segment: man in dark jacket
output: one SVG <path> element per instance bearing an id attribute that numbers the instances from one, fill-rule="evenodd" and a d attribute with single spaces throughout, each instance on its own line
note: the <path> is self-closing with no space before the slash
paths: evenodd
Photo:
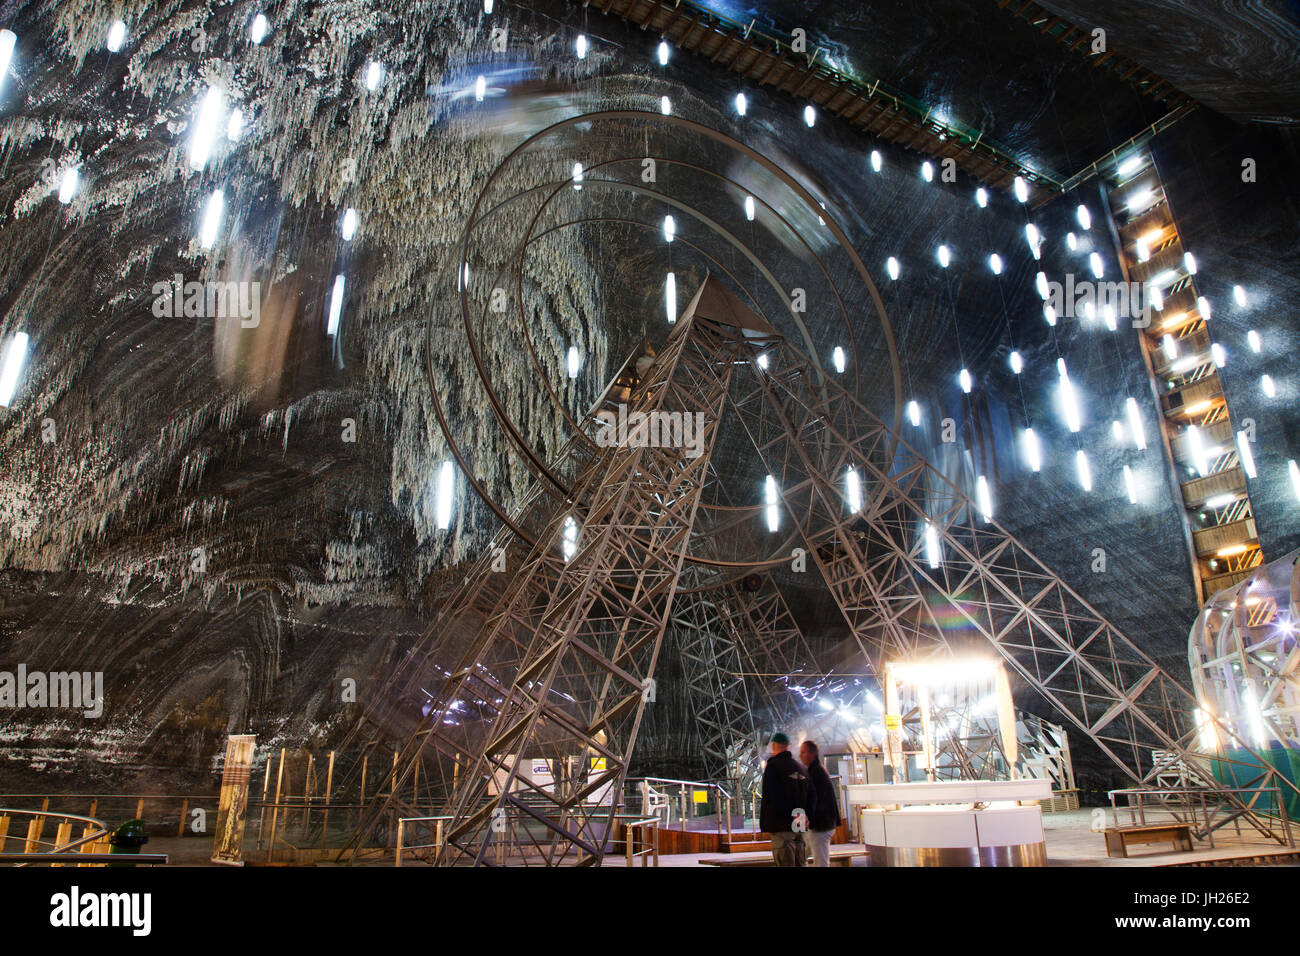
<path id="1" fill-rule="evenodd" d="M 813 809 L 810 814 L 810 827 L 806 838 L 809 844 L 813 867 L 829 867 L 830 842 L 833 832 L 840 824 L 841 818 L 832 782 L 819 757 L 819 748 L 815 742 L 807 740 L 800 745 L 799 760 L 805 767 L 810 781 Z"/>
<path id="2" fill-rule="evenodd" d="M 776 866 L 805 866 L 805 849 L 802 837 L 813 809 L 811 791 L 807 774 L 789 751 L 789 738 L 783 733 L 777 732 L 770 737 L 771 753 L 764 770 L 760 814 L 760 829 L 770 835 L 773 856 Z"/>

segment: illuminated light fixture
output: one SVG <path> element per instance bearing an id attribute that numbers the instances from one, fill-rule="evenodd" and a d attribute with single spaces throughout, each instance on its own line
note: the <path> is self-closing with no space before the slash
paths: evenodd
<path id="1" fill-rule="evenodd" d="M 468 262 L 463 262 L 461 273 L 458 277 L 458 291 L 462 289 L 468 288 L 470 279 L 470 268 Z"/>
<path id="2" fill-rule="evenodd" d="M 1150 206 L 1153 198 L 1153 192 L 1150 187 L 1143 186 L 1130 194 L 1127 203 L 1128 209 L 1132 212 L 1138 212 Z"/>
<path id="3" fill-rule="evenodd" d="M 1163 296 L 1159 288 L 1148 284 L 1146 291 L 1149 302 L 1158 310 L 1163 310 L 1164 304 Z"/>
<path id="4" fill-rule="evenodd" d="M 991 521 L 993 510 L 988 482 L 984 475 L 979 475 L 977 481 L 977 489 L 976 498 L 979 509 L 985 523 Z"/>
<path id="5" fill-rule="evenodd" d="M 494 4 L 494 0 L 483 0 L 484 14 L 490 14 L 493 12 Z"/>
<path id="6" fill-rule="evenodd" d="M 348 208 L 345 212 L 341 226 L 341 236 L 344 241 L 350 241 L 355 234 L 357 226 L 358 220 L 357 214 L 355 208 Z"/>
<path id="7" fill-rule="evenodd" d="M 747 112 L 747 97 L 743 92 L 737 94 L 735 98 L 735 109 L 738 115 L 745 116 Z"/>
<path id="8" fill-rule="evenodd" d="M 747 195 L 744 202 L 744 209 L 747 221 L 753 221 L 755 217 L 755 203 L 753 198 L 751 195 Z"/>
<path id="9" fill-rule="evenodd" d="M 1252 479 L 1256 478 L 1256 468 L 1247 433 L 1243 430 L 1237 432 L 1236 439 L 1241 466 L 1245 474 Z"/>
<path id="10" fill-rule="evenodd" d="M 1059 357 L 1057 362 L 1061 400 L 1067 426 L 1072 433 L 1077 433 L 1081 427 L 1081 416 L 1074 388 L 1069 378 L 1064 359 Z"/>
<path id="11" fill-rule="evenodd" d="M 339 326 L 345 289 L 345 278 L 344 274 L 337 274 L 333 286 L 327 325 L 327 334 L 332 336 L 336 334 Z"/>
<path id="12" fill-rule="evenodd" d="M 1020 176 L 1015 176 L 1013 183 L 1013 188 L 1016 199 L 1022 204 L 1027 202 L 1028 196 L 1028 190 L 1026 181 Z"/>
<path id="13" fill-rule="evenodd" d="M 1042 461 L 1039 440 L 1033 428 L 1028 426 L 1023 432 L 1023 441 L 1026 460 L 1032 472 L 1036 473 L 1040 472 Z"/>
<path id="14" fill-rule="evenodd" d="M 1096 317 L 1096 309 L 1093 302 L 1089 301 L 1084 304 L 1083 313 L 1083 318 L 1088 321 L 1093 321 Z"/>
<path id="15" fill-rule="evenodd" d="M 936 529 L 931 523 L 926 522 L 924 530 L 924 546 L 927 563 L 931 569 L 937 569 L 941 563 L 941 553 Z"/>
<path id="16" fill-rule="evenodd" d="M 1090 268 L 1095 278 L 1102 278 L 1104 275 L 1104 263 L 1099 253 L 1094 252 L 1089 255 Z"/>
<path id="17" fill-rule="evenodd" d="M 767 370 L 769 366 L 769 360 L 766 353 L 758 354 L 757 361 L 758 367 L 762 370 Z"/>
<path id="18" fill-rule="evenodd" d="M 1022 355 L 1017 351 L 1013 350 L 1009 356 L 1009 364 L 1013 374 L 1020 375 L 1024 366 Z"/>
<path id="19" fill-rule="evenodd" d="M 837 373 L 843 373 L 846 367 L 844 351 L 842 347 L 836 346 L 833 351 L 832 356 L 832 361 Z"/>
<path id="20" fill-rule="evenodd" d="M 816 119 L 816 112 L 812 105 L 806 105 L 803 112 L 804 123 L 810 128 L 814 126 Z"/>
<path id="21" fill-rule="evenodd" d="M 1261 386 L 1264 393 L 1270 399 L 1275 397 L 1276 393 L 1276 389 L 1274 381 L 1268 373 L 1261 376 Z"/>
<path id="22" fill-rule="evenodd" d="M 1050 290 L 1048 280 L 1044 272 L 1039 271 L 1036 276 L 1035 283 L 1038 293 L 1043 300 L 1047 300 L 1050 294 Z"/>
<path id="23" fill-rule="evenodd" d="M 899 262 L 896 258 L 891 256 L 887 259 L 886 266 L 887 272 L 892 280 L 897 280 L 900 273 L 900 267 Z"/>
<path id="24" fill-rule="evenodd" d="M 846 495 L 848 507 L 851 513 L 856 513 L 862 509 L 861 484 L 860 477 L 854 468 L 850 467 L 846 470 L 845 481 Z"/>
<path id="25" fill-rule="evenodd" d="M 1296 499 L 1300 500 L 1300 467 L 1294 459 L 1290 459 L 1287 463 L 1288 471 Z"/>
<path id="26" fill-rule="evenodd" d="M 1166 317 L 1161 324 L 1161 328 L 1173 328 L 1186 323 L 1188 317 L 1186 312 L 1180 312 Z"/>
<path id="27" fill-rule="evenodd" d="M 1125 404 L 1130 433 L 1133 437 L 1135 445 L 1139 450 L 1144 450 L 1146 446 L 1144 423 L 1137 402 L 1133 397 L 1126 398 Z"/>
<path id="28" fill-rule="evenodd" d="M 9 407 L 12 403 L 22 369 L 26 360 L 29 344 L 29 336 L 24 332 L 18 332 L 11 341 L 6 351 L 2 370 L 0 370 L 0 406 Z"/>
<path id="29" fill-rule="evenodd" d="M 1162 339 L 1162 347 L 1166 357 L 1170 360 L 1177 359 L 1179 352 L 1177 342 L 1170 333 L 1166 333 Z"/>
<path id="30" fill-rule="evenodd" d="M 1189 355 L 1173 363 L 1170 367 L 1170 371 L 1176 373 L 1181 373 L 1196 367 L 1200 364 L 1200 359 L 1194 355 Z"/>
<path id="31" fill-rule="evenodd" d="M 119 52 L 123 45 L 126 34 L 126 24 L 120 19 L 114 21 L 110 27 L 107 35 L 106 46 L 109 51 L 114 53 Z"/>
<path id="32" fill-rule="evenodd" d="M 1246 544 L 1235 544 L 1219 549 L 1216 553 L 1216 557 L 1229 557 L 1244 553 L 1248 550 Z"/>
<path id="33" fill-rule="evenodd" d="M 566 363 L 567 371 L 569 379 L 576 379 L 581 369 L 581 354 L 576 346 L 570 345 L 567 352 Z"/>
<path id="34" fill-rule="evenodd" d="M 260 44 L 269 32 L 269 22 L 264 14 L 258 13 L 253 19 L 250 29 L 250 40 L 255 45 Z"/>
<path id="35" fill-rule="evenodd" d="M 1216 367 L 1221 368 L 1225 366 L 1226 362 L 1226 352 L 1222 345 L 1218 343 L 1213 343 L 1211 347 L 1211 354 Z"/>
<path id="36" fill-rule="evenodd" d="M 563 523 L 562 538 L 562 552 L 565 562 L 569 561 L 577 552 L 578 524 L 571 515 L 566 517 Z"/>
<path id="37" fill-rule="evenodd" d="M 233 142 L 239 140 L 242 134 L 244 116 L 241 108 L 236 107 L 231 112 L 227 124 L 226 135 L 228 140 Z"/>
<path id="38" fill-rule="evenodd" d="M 1086 453 L 1080 448 L 1076 453 L 1076 468 L 1078 480 L 1081 487 L 1085 492 L 1091 492 L 1092 488 L 1092 478 L 1090 466 Z"/>
<path id="39" fill-rule="evenodd" d="M 584 177 L 584 170 L 581 162 L 574 162 L 571 172 L 571 179 L 573 183 L 573 189 L 580 192 L 582 188 L 581 184 Z"/>
<path id="40" fill-rule="evenodd" d="M 661 96 L 660 107 L 661 114 L 666 116 L 671 114 L 671 103 L 668 96 Z"/>
<path id="41" fill-rule="evenodd" d="M 1067 245 L 1070 251 L 1077 251 L 1078 245 L 1078 241 L 1077 237 L 1073 231 L 1068 232 L 1066 237 Z"/>
<path id="42" fill-rule="evenodd" d="M 1044 316 L 1049 325 L 1049 326 L 1055 327 L 1057 320 L 1057 315 L 1053 306 L 1049 304 L 1044 306 Z"/>
<path id="43" fill-rule="evenodd" d="M 1261 337 L 1257 331 L 1252 329 L 1248 331 L 1247 336 L 1248 343 L 1253 352 L 1260 353 L 1262 349 L 1262 341 Z"/>
<path id="44" fill-rule="evenodd" d="M 6 28 L 0 31 L 0 87 L 2 87 L 9 71 L 16 42 L 16 34 Z"/>
<path id="45" fill-rule="evenodd" d="M 1189 417 L 1196 415 L 1208 410 L 1212 405 L 1211 401 L 1207 399 L 1195 403 L 1183 409 L 1183 413 Z"/>
<path id="46" fill-rule="evenodd" d="M 666 66 L 669 60 L 670 52 L 669 46 L 666 41 L 661 40 L 658 46 L 657 53 L 660 66 Z"/>
<path id="47" fill-rule="evenodd" d="M 365 77 L 365 83 L 367 90 L 372 91 L 376 90 L 382 81 L 384 76 L 384 70 L 382 65 L 377 61 L 372 60 L 368 62 Z M 477 95 L 477 88 L 476 93 L 477 98 L 481 99 L 482 97 Z"/>
<path id="48" fill-rule="evenodd" d="M 1137 257 L 1139 262 L 1145 262 L 1149 260 L 1150 256 L 1149 246 L 1144 239 L 1140 238 L 1136 242 L 1135 246 Z"/>
<path id="49" fill-rule="evenodd" d="M 666 276 L 665 289 L 665 307 L 667 320 L 670 325 L 675 323 L 677 316 L 677 293 L 676 288 L 675 273 L 669 271 Z"/>
<path id="50" fill-rule="evenodd" d="M 882 168 L 882 158 L 880 152 L 877 150 L 872 150 L 870 157 L 870 161 L 872 168 L 875 172 L 880 172 Z"/>
<path id="51" fill-rule="evenodd" d="M 1113 439 L 1118 443 L 1122 443 L 1124 439 L 1124 432 L 1123 425 L 1117 420 L 1113 420 L 1111 428 Z"/>
<path id="52" fill-rule="evenodd" d="M 201 101 L 190 144 L 190 166 L 196 170 L 202 170 L 211 155 L 211 150 L 223 109 L 223 91 L 215 86 L 209 88 Z"/>
<path id="53" fill-rule="evenodd" d="M 1239 307 L 1244 308 L 1247 306 L 1247 297 L 1244 288 L 1240 285 L 1233 285 L 1233 294 L 1235 302 Z"/>
<path id="54" fill-rule="evenodd" d="M 1117 331 L 1117 314 L 1114 305 L 1106 304 L 1103 309 L 1103 316 L 1104 322 L 1108 330 L 1113 332 Z"/>
<path id="55" fill-rule="evenodd" d="M 217 188 L 210 196 L 205 208 L 200 234 L 200 246 L 205 250 L 211 248 L 217 238 L 224 212 L 224 191 Z"/>
<path id="56" fill-rule="evenodd" d="M 69 204 L 75 195 L 79 181 L 79 167 L 73 166 L 65 171 L 60 184 L 58 195 L 58 201 L 65 205 Z"/>
<path id="57" fill-rule="evenodd" d="M 776 532 L 779 527 L 779 511 L 777 487 L 775 480 L 771 474 L 765 477 L 764 493 L 766 522 L 769 532 Z"/>
<path id="58" fill-rule="evenodd" d="M 486 92 L 486 80 L 483 75 L 479 75 L 475 80 L 474 89 L 474 93 L 476 102 L 483 102 Z"/>
<path id="59" fill-rule="evenodd" d="M 1206 501 L 1206 507 L 1218 510 L 1231 504 L 1236 500 L 1236 496 L 1232 494 L 1223 494 L 1211 498 Z"/>
<path id="60" fill-rule="evenodd" d="M 1198 473 L 1203 477 L 1209 473 L 1209 463 L 1203 439 L 1200 430 L 1194 425 L 1189 425 L 1186 431 L 1192 460 Z"/>
<path id="61" fill-rule="evenodd" d="M 1268 746 L 1269 740 L 1259 705 L 1255 693 L 1253 685 L 1247 684 L 1242 693 L 1248 720 L 1256 746 L 1262 748 Z"/>
<path id="62" fill-rule="evenodd" d="M 975 198 L 977 205 L 981 208 L 986 208 L 988 203 L 988 195 L 987 190 L 983 187 L 978 187 L 975 192 Z"/>
<path id="63" fill-rule="evenodd" d="M 1143 155 L 1139 153 L 1129 157 L 1118 165 L 1117 170 L 1118 175 L 1122 177 L 1127 176 L 1141 168 L 1144 159 Z"/>
<path id="64" fill-rule="evenodd" d="M 579 34 L 575 40 L 575 55 L 580 60 L 585 59 L 588 49 L 588 40 L 585 34 Z"/>
<path id="65" fill-rule="evenodd" d="M 1137 491 L 1133 474 L 1129 466 L 1124 464 L 1123 469 L 1123 478 L 1126 491 L 1131 504 L 1137 504 Z"/>
<path id="66" fill-rule="evenodd" d="M 914 400 L 910 400 L 907 405 L 907 414 L 911 424 L 915 427 L 919 427 L 921 419 L 921 414 L 918 402 Z"/>
<path id="67" fill-rule="evenodd" d="M 1036 227 L 1032 222 L 1025 225 L 1025 233 L 1027 242 L 1031 250 L 1032 255 L 1037 261 L 1041 256 L 1041 235 Z"/>
<path id="68" fill-rule="evenodd" d="M 994 253 L 989 256 L 988 263 L 990 270 L 996 275 L 1001 275 L 1003 268 L 1003 262 L 1001 258 L 998 254 Z"/>
<path id="69" fill-rule="evenodd" d="M 947 268 L 951 260 L 951 254 L 949 248 L 942 244 L 938 247 L 936 255 L 938 261 L 942 268 Z"/>
<path id="70" fill-rule="evenodd" d="M 435 503 L 436 525 L 439 530 L 446 530 L 450 527 L 455 480 L 454 469 L 451 461 L 444 461 L 440 467 L 437 483 Z"/>
<path id="71" fill-rule="evenodd" d="M 663 221 L 662 229 L 665 241 L 670 243 L 674 240 L 675 234 L 675 218 L 671 215 L 666 215 Z"/>
<path id="72" fill-rule="evenodd" d="M 1185 252 L 1183 259 L 1185 271 L 1190 275 L 1195 275 L 1197 272 L 1197 263 L 1194 255 L 1190 252 Z"/>
<path id="73" fill-rule="evenodd" d="M 1089 231 L 1091 226 L 1091 217 L 1090 212 L 1085 205 L 1080 204 L 1076 210 L 1076 218 L 1081 228 L 1085 231 Z"/>
<path id="74" fill-rule="evenodd" d="M 934 175 L 933 163 L 926 161 L 921 165 L 921 174 L 923 179 L 927 182 L 932 182 Z"/>
<path id="75" fill-rule="evenodd" d="M 960 372 L 959 377 L 960 386 L 963 392 L 969 394 L 972 388 L 972 379 L 967 369 L 963 368 Z"/>
<path id="76" fill-rule="evenodd" d="M 1203 296 L 1198 296 L 1196 302 L 1198 311 L 1202 319 L 1209 321 L 1211 317 L 1211 309 L 1208 300 Z"/>
<path id="77" fill-rule="evenodd" d="M 1148 280 L 1149 285 L 1159 289 L 1170 284 L 1177 278 L 1177 274 L 1172 270 L 1165 270 Z"/>

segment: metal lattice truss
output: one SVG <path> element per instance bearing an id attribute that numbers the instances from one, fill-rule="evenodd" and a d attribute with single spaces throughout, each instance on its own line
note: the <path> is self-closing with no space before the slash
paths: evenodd
<path id="1" fill-rule="evenodd" d="M 734 794 L 747 790 L 757 775 L 758 759 L 758 728 L 755 722 L 755 712 L 742 671 L 740 642 L 713 598 L 705 592 L 679 596 L 674 602 L 672 630 L 676 638 L 691 713 L 697 726 L 706 779 L 723 784 Z"/>
<path id="2" fill-rule="evenodd" d="M 781 498 L 800 529 L 816 529 L 805 539 L 866 655 L 881 651 L 911 659 L 952 650 L 931 609 L 941 607 L 991 644 L 1015 673 L 1137 782 L 1154 781 L 1162 765 L 1149 756 L 1153 749 L 1200 769 L 1202 779 L 1213 780 L 1211 756 L 1198 748 L 1195 697 L 1000 526 L 984 519 L 963 492 L 902 441 L 849 393 L 812 368 L 798 352 L 784 344 L 769 373 L 758 376 L 753 391 L 734 405 L 770 473 L 782 476 Z M 854 512 L 847 500 L 847 470 L 856 471 L 863 505 Z M 1243 817 L 1272 836 L 1272 825 L 1242 804 Z"/>
<path id="3" fill-rule="evenodd" d="M 724 290 L 714 291 L 710 310 L 696 313 L 707 279 L 658 356 L 619 395 L 635 412 L 702 415 L 698 454 L 622 436 L 585 452 L 564 505 L 537 495 L 525 524 L 539 529 L 516 572 L 471 578 L 452 618 L 471 628 L 455 668 L 428 697 L 421 719 L 399 753 L 390 794 L 376 801 L 357 838 L 388 809 L 404 809 L 393 796 L 423 771 L 450 819 L 436 861 L 443 864 L 597 864 L 605 852 L 663 638 L 672 620 L 687 634 L 683 655 L 693 700 L 710 702 L 698 711 L 710 756 L 721 775 L 754 738 L 745 700 L 759 699 L 779 714 L 790 705 L 790 682 L 802 673 L 817 682 L 818 662 L 769 575 L 707 588 L 681 576 L 697 521 L 720 423 L 728 411 L 740 420 L 869 665 L 879 673 L 885 658 L 909 660 L 966 651 L 937 622 L 958 620 L 978 648 L 994 647 L 1010 669 L 1138 783 L 1154 782 L 1172 765 L 1194 768 L 1199 785 L 1213 787 L 1212 756 L 1198 748 L 1194 697 L 995 522 L 985 520 L 960 490 Z M 959 748 L 969 773 L 996 762 L 999 755 L 966 733 Z M 1241 819 L 1276 837 L 1270 819 L 1226 791 L 1219 795 Z M 783 674 L 786 684 L 731 680 L 733 674 Z M 674 595 L 684 586 L 689 603 L 674 607 Z"/>

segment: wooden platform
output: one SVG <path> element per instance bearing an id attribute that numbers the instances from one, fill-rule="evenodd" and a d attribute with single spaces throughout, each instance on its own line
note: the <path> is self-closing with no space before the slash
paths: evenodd
<path id="1" fill-rule="evenodd" d="M 1134 826 L 1106 829 L 1104 833 L 1108 857 L 1128 857 L 1129 846 L 1171 843 L 1174 849 L 1190 853 L 1194 849 L 1189 825 L 1173 823 L 1168 824 Z"/>
<path id="2" fill-rule="evenodd" d="M 746 853 L 715 857 L 705 857 L 698 860 L 699 865 L 729 867 L 753 867 L 776 866 L 770 852 L 763 853 Z M 859 846 L 831 850 L 828 863 L 833 867 L 842 867 L 851 866 L 854 858 L 869 856 L 868 852 Z"/>

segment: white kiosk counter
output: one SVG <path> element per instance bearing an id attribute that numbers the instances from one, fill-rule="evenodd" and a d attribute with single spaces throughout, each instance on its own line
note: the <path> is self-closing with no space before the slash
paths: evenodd
<path id="1" fill-rule="evenodd" d="M 1051 781 L 1044 778 L 1006 781 L 952 781 L 916 783 L 848 785 L 849 804 L 859 809 L 862 837 L 876 866 L 1044 866 L 1046 857 L 1041 811 L 1037 801 L 1051 798 Z"/>

